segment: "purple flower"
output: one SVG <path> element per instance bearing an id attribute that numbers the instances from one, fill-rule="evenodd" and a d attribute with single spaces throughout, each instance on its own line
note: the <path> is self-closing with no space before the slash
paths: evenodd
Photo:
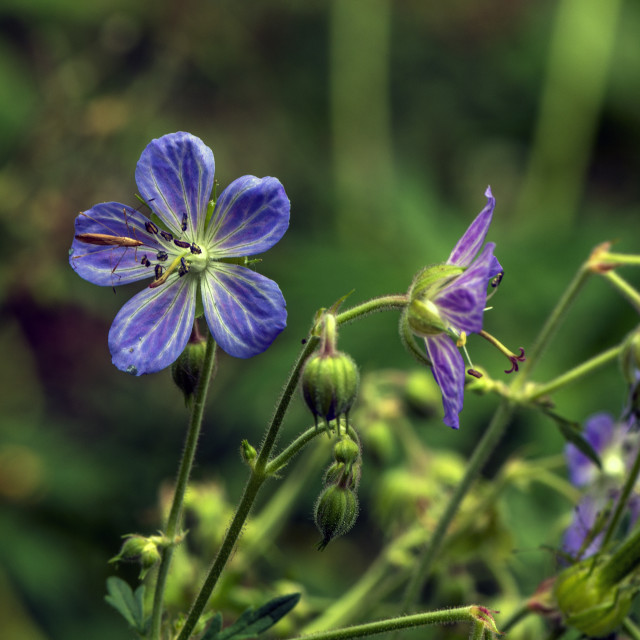
<path id="1" fill-rule="evenodd" d="M 278 242 L 288 228 L 290 203 L 280 182 L 272 177 L 243 176 L 230 184 L 220 195 L 214 207 L 210 200 L 214 182 L 214 159 L 212 151 L 198 137 L 179 131 L 154 140 L 144 149 L 136 168 L 136 181 L 140 193 L 155 215 L 152 220 L 133 208 L 114 202 L 101 203 L 80 214 L 75 220 L 75 237 L 70 252 L 70 264 L 81 277 L 97 285 L 112 286 L 153 278 L 150 286 L 127 302 L 117 315 L 109 332 L 109 345 L 114 363 L 119 369 L 137 375 L 159 371 L 175 361 L 187 344 L 200 300 L 210 331 L 220 347 L 232 356 L 246 358 L 259 354 L 269 346 L 286 325 L 285 301 L 276 283 L 244 266 L 244 257 L 263 252 Z"/>
<path id="2" fill-rule="evenodd" d="M 459 428 L 459 413 L 462 409 L 465 374 L 464 361 L 458 349 L 465 342 L 466 334 L 481 332 L 489 282 L 503 271 L 493 252 L 495 244 L 487 243 L 481 251 L 491 220 L 496 201 L 489 186 L 485 193 L 487 204 L 454 247 L 446 263 L 426 268 L 415 278 L 410 291 L 410 303 L 407 308 L 407 320 L 412 331 L 424 339 L 434 377 L 442 392 L 445 424 L 455 429 Z"/>

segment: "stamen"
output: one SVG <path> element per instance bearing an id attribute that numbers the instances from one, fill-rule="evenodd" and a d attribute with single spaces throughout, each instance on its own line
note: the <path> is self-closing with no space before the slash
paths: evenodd
<path id="1" fill-rule="evenodd" d="M 476 378 L 482 378 L 483 376 L 484 375 L 480 372 L 472 368 L 468 368 L 466 373 Z"/>
<path id="2" fill-rule="evenodd" d="M 148 220 L 145 224 L 145 229 L 146 229 L 148 233 L 157 234 L 158 234 L 158 228 L 153 222 L 149 221 Z"/>
<path id="3" fill-rule="evenodd" d="M 181 226 L 182 231 L 185 232 L 187 229 L 187 215 L 185 212 L 182 217 L 182 221 Z"/>
<path id="4" fill-rule="evenodd" d="M 162 276 L 164 269 L 161 264 L 156 264 L 155 267 L 155 273 L 156 281 L 158 281 Z"/>
<path id="5" fill-rule="evenodd" d="M 166 261 L 168 258 L 168 253 L 162 250 L 157 253 L 156 257 L 158 261 Z"/>
<path id="6" fill-rule="evenodd" d="M 202 252 L 201 248 L 196 245 L 195 243 L 192 243 L 189 248 L 190 248 L 191 253 L 196 254 L 201 254 Z"/>
<path id="7" fill-rule="evenodd" d="M 190 248 L 191 244 L 188 242 L 180 240 L 174 239 L 173 241 L 175 245 L 181 248 Z"/>
<path id="8" fill-rule="evenodd" d="M 173 240 L 173 235 L 169 232 L 161 229 L 160 234 L 166 241 L 169 241 Z"/>
<path id="9" fill-rule="evenodd" d="M 151 265 L 151 263 L 145 253 L 141 259 L 141 264 L 146 267 L 150 267 Z"/>
<path id="10" fill-rule="evenodd" d="M 180 266 L 178 272 L 179 277 L 182 277 L 188 273 L 190 269 L 189 265 L 188 265 L 184 259 L 185 258 L 180 258 Z"/>
<path id="11" fill-rule="evenodd" d="M 462 331 L 461 332 L 457 341 L 456 342 L 456 346 L 459 348 L 464 347 L 466 344 L 466 339 L 467 337 L 466 332 Z"/>
<path id="12" fill-rule="evenodd" d="M 156 279 L 149 284 L 149 288 L 155 288 L 165 283 L 169 277 L 184 260 L 184 258 L 180 257 L 176 257 L 165 271 L 161 265 L 157 264 L 155 268 L 156 270 Z"/>
<path id="13" fill-rule="evenodd" d="M 506 374 L 517 372 L 519 369 L 519 363 L 526 361 L 525 351 L 521 346 L 519 349 L 519 353 L 517 356 L 498 340 L 490 334 L 483 330 L 481 330 L 478 335 L 483 337 L 493 345 L 511 361 L 511 368 L 505 371 Z"/>
<path id="14" fill-rule="evenodd" d="M 504 271 L 501 271 L 499 274 L 492 279 L 491 284 L 492 287 L 495 288 L 499 286 L 504 276 Z"/>

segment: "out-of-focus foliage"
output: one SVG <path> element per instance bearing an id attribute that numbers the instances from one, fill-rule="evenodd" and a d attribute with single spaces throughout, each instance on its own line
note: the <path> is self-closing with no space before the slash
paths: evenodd
<path id="1" fill-rule="evenodd" d="M 137 287 L 99 289 L 77 278 L 66 262 L 75 214 L 97 202 L 113 200 L 135 204 L 134 163 L 150 139 L 177 130 L 191 131 L 213 149 L 221 187 L 243 174 L 278 176 L 292 201 L 290 231 L 257 268 L 279 283 L 288 302 L 289 326 L 267 353 L 246 362 L 221 356 L 198 453 L 196 478 L 223 488 L 231 505 L 237 500 L 246 473 L 237 451 L 243 437 L 257 445 L 285 376 L 316 311 L 355 289 L 352 299 L 405 291 L 418 268 L 441 260 L 484 203 L 483 191 L 490 183 L 498 202 L 490 235 L 506 273 L 485 326 L 511 346 L 528 346 L 547 312 L 594 244 L 618 239 L 620 251 L 640 252 L 640 110 L 640 8 L 637 3 L 527 2 L 442 3 L 341 0 L 330 2 L 140 1 L 4 0 L 0 6 L 0 311 L 0 637 L 25 640 L 123 637 L 123 624 L 103 601 L 104 583 L 122 534 L 159 529 L 158 485 L 173 478 L 187 418 L 182 398 L 167 372 L 135 380 L 111 366 L 106 337 L 112 317 Z M 365 424 L 360 518 L 354 529 L 319 556 L 311 514 L 326 458 L 311 452 L 318 473 L 297 490 L 296 509 L 278 529 L 285 555 L 272 548 L 265 563 L 245 575 L 244 590 L 261 589 L 268 580 L 292 580 L 310 593 L 310 609 L 319 610 L 355 582 L 385 540 L 385 497 L 403 477 L 393 475 L 403 441 L 389 427 L 393 400 Z M 530 592 L 554 566 L 554 556 L 539 547 L 560 542 L 555 518 L 571 505 L 537 486 L 527 495 L 506 480 L 503 494 L 487 513 L 484 528 L 518 551 L 509 558 L 517 581 L 506 590 Z M 615 342 L 638 322 L 636 316 L 601 282 L 592 282 L 535 374 L 550 377 Z M 493 398 L 467 395 L 459 432 L 451 432 L 439 421 L 436 394 L 435 419 L 415 419 L 413 425 L 443 487 L 456 480 L 461 458 L 471 450 L 495 404 Z M 341 331 L 341 344 L 367 373 L 382 367 L 414 369 L 397 336 L 397 317 L 387 313 Z M 618 412 L 625 398 L 622 384 L 612 368 L 557 396 L 560 413 L 578 421 L 597 410 Z M 538 456 L 558 454 L 563 444 L 553 425 L 524 413 L 517 417 L 488 471 L 489 476 L 519 447 Z M 496 584 L 506 585 L 503 558 L 486 549 L 492 560 L 474 572 L 462 567 L 448 594 L 433 596 L 444 607 L 470 587 L 490 599 Z M 473 360 L 497 376 L 504 364 L 483 344 L 469 340 Z M 305 407 L 298 401 L 285 426 L 285 438 L 309 426 Z M 451 543 L 464 558 L 470 542 L 454 538 Z M 138 569 L 122 566 L 118 575 L 134 581 Z M 396 471 L 430 478 L 417 465 Z M 469 500 L 487 500 L 482 483 Z M 425 485 L 424 505 L 438 499 Z M 372 483 L 376 474 L 387 483 L 383 492 Z M 399 513 L 413 507 L 393 501 Z M 239 597 L 238 611 L 252 602 Z"/>

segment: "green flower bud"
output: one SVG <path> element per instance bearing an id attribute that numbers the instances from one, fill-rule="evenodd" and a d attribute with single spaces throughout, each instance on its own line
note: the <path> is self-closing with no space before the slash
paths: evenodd
<path id="1" fill-rule="evenodd" d="M 361 466 L 360 464 L 347 465 L 342 462 L 333 462 L 327 469 L 324 476 L 324 481 L 325 485 L 339 485 L 351 489 L 356 489 L 360 480 Z"/>
<path id="2" fill-rule="evenodd" d="M 345 465 L 350 466 L 360 458 L 360 446 L 349 437 L 343 437 L 335 444 L 333 452 L 335 460 L 340 463 L 344 463 Z"/>
<path id="3" fill-rule="evenodd" d="M 565 623 L 574 627 L 589 637 L 598 637 L 607 636 L 620 626 L 629 612 L 635 591 L 623 583 L 611 583 L 603 578 L 602 565 L 606 563 L 607 558 L 597 557 L 588 558 L 566 569 L 558 575 L 555 585 L 555 596 L 558 607 L 563 614 Z"/>
<path id="4" fill-rule="evenodd" d="M 359 374 L 356 364 L 350 356 L 342 352 L 330 350 L 329 352 L 319 352 L 314 354 L 307 360 L 302 375 L 302 390 L 304 398 L 313 415 L 317 422 L 318 417 L 323 418 L 327 423 L 343 415 L 347 415 L 356 397 L 359 383 Z"/>
<path id="5" fill-rule="evenodd" d="M 197 388 L 200 378 L 206 350 L 206 341 L 200 340 L 195 342 L 189 342 L 177 360 L 172 364 L 171 371 L 174 382 L 183 393 L 186 403 L 188 404 Z"/>
<path id="6" fill-rule="evenodd" d="M 318 545 L 318 550 L 323 550 L 331 540 L 348 532 L 354 526 L 358 512 L 358 501 L 356 495 L 351 489 L 337 485 L 330 485 L 324 489 L 316 503 L 314 517 L 316 525 L 322 536 L 322 540 Z"/>
<path id="7" fill-rule="evenodd" d="M 248 441 L 249 440 L 244 439 L 241 443 L 241 447 L 240 449 L 243 460 L 252 467 L 255 459 L 257 457 L 257 453 L 255 449 Z"/>
<path id="8" fill-rule="evenodd" d="M 128 562 L 138 562 L 141 566 L 140 579 L 143 579 L 147 572 L 160 561 L 161 557 L 159 547 L 167 546 L 164 539 L 159 536 L 144 537 L 136 534 L 128 535 L 119 553 L 108 562 L 116 563 L 121 561 Z"/>

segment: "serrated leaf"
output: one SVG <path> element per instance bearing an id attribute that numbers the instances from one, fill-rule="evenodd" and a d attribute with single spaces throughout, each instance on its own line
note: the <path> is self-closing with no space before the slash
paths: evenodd
<path id="1" fill-rule="evenodd" d="M 242 613 L 238 620 L 216 636 L 216 640 L 228 640 L 232 638 L 235 640 L 245 640 L 253 638 L 267 630 L 277 622 L 292 609 L 296 606 L 300 598 L 301 593 L 297 593 L 288 595 L 277 597 L 266 603 L 256 610 L 249 608 Z"/>
<path id="2" fill-rule="evenodd" d="M 143 603 L 144 587 L 140 586 L 134 593 L 128 583 L 116 576 L 112 576 L 107 579 L 107 587 L 108 595 L 104 597 L 109 604 L 115 608 L 136 631 L 144 632 L 145 621 L 144 620 Z"/>
<path id="3" fill-rule="evenodd" d="M 582 453 L 590 459 L 599 469 L 603 468 L 598 454 L 584 437 L 581 430 L 579 423 L 568 420 L 548 410 L 544 413 L 552 418 L 556 423 L 561 433 L 565 440 L 573 445 Z"/>
<path id="4" fill-rule="evenodd" d="M 217 612 L 213 618 L 210 625 L 203 636 L 202 636 L 201 640 L 216 640 L 222 628 L 223 618 L 221 613 Z"/>

